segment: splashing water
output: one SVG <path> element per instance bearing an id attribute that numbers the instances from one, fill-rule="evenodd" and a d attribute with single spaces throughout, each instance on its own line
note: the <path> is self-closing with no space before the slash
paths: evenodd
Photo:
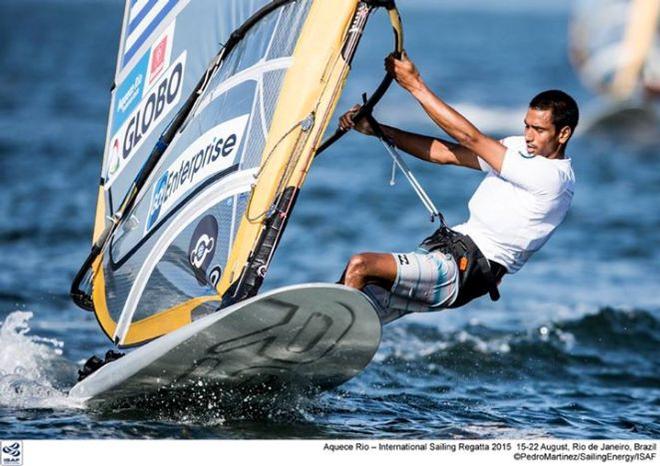
<path id="1" fill-rule="evenodd" d="M 0 326 L 0 406 L 19 408 L 40 408 L 73 407 L 65 392 L 75 379 L 75 366 L 62 356 L 63 343 L 58 340 L 29 335 L 30 329 L 28 322 L 33 316 L 32 312 L 17 311 L 10 314 Z"/>

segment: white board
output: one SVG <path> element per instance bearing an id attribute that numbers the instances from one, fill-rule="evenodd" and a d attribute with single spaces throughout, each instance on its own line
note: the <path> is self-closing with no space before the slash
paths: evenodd
<path id="1" fill-rule="evenodd" d="M 202 386 L 221 389 L 268 384 L 271 388 L 296 389 L 305 388 L 328 389 L 338 386 L 358 374 L 368 365 L 378 348 L 381 337 L 381 325 L 377 312 L 370 300 L 361 292 L 341 285 L 325 284 L 304 284 L 277 289 L 237 304 L 203 318 L 134 350 L 123 357 L 104 366 L 73 387 L 68 395 L 74 399 L 97 402 L 114 401 L 139 397 L 157 392 L 161 394 Z"/>

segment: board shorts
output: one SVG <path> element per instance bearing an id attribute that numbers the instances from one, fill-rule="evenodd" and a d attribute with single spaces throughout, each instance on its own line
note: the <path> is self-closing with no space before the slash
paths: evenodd
<path id="1" fill-rule="evenodd" d="M 366 286 L 363 291 L 383 310 L 388 312 L 388 322 L 411 312 L 427 312 L 436 311 L 449 307 L 457 298 L 459 290 L 459 270 L 454 258 L 450 254 L 446 254 L 439 250 L 428 252 L 420 248 L 416 252 L 402 253 L 391 253 L 397 265 L 397 274 L 391 289 L 387 290 L 373 285 Z"/>

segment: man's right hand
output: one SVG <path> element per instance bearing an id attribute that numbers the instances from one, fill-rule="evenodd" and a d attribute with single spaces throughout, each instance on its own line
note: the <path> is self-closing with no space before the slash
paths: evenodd
<path id="1" fill-rule="evenodd" d="M 359 122 L 354 122 L 354 118 L 362 107 L 359 105 L 355 105 L 347 112 L 340 117 L 339 122 L 339 127 L 344 131 L 349 131 L 350 129 L 354 129 L 359 132 L 366 135 L 370 136 L 374 135 L 373 129 L 366 118 L 362 118 Z"/>

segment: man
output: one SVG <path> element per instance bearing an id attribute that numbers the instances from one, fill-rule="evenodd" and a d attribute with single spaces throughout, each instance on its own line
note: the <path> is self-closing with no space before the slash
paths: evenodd
<path id="1" fill-rule="evenodd" d="M 542 247 L 565 217 L 571 203 L 575 180 L 570 159 L 565 156 L 565 149 L 578 123 L 578 108 L 576 102 L 564 92 L 555 90 L 542 92 L 532 99 L 524 120 L 524 136 L 508 138 L 498 141 L 483 134 L 469 121 L 432 92 L 426 85 L 415 66 L 404 53 L 400 59 L 390 55 L 384 64 L 391 76 L 419 102 L 431 119 L 458 143 L 407 132 L 382 124 L 381 130 L 397 147 L 418 158 L 437 164 L 456 165 L 486 172 L 486 176 L 470 200 L 468 221 L 452 228 L 442 227 L 423 242 L 415 252 L 390 254 L 372 253 L 357 254 L 350 259 L 341 281 L 348 286 L 363 290 L 379 304 L 382 320 L 388 322 L 410 312 L 430 311 L 463 305 L 475 298 L 489 293 L 493 301 L 499 298 L 497 286 L 504 275 L 516 273 L 534 253 Z M 346 130 L 353 128 L 366 135 L 374 135 L 374 130 L 366 118 L 356 122 L 352 120 L 360 106 L 356 106 L 340 118 L 340 127 Z"/>

